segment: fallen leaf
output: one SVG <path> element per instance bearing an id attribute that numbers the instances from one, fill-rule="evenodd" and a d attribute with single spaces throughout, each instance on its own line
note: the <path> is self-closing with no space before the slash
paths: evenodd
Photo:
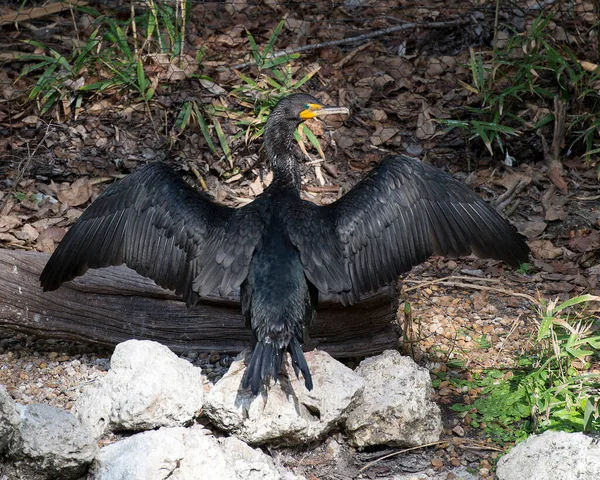
<path id="1" fill-rule="evenodd" d="M 0 233 L 0 241 L 12 243 L 19 243 L 19 240 L 13 235 L 9 233 Z"/>
<path id="2" fill-rule="evenodd" d="M 42 241 L 48 239 L 58 242 L 62 240 L 62 239 L 66 233 L 66 229 L 61 227 L 50 227 L 40 232 L 37 240 Z"/>
<path id="3" fill-rule="evenodd" d="M 46 229 L 54 225 L 63 221 L 63 219 L 61 218 L 44 218 L 32 223 L 31 225 L 39 231 L 45 230 Z"/>
<path id="4" fill-rule="evenodd" d="M 553 260 L 563 255 L 563 251 L 560 247 L 556 247 L 548 240 L 534 240 L 529 242 L 530 249 L 534 257 L 544 259 L 548 259 Z"/>
<path id="5" fill-rule="evenodd" d="M 429 138 L 433 136 L 436 130 L 436 123 L 435 119 L 438 115 L 437 109 L 431 107 L 424 104 L 424 108 L 419 112 L 417 121 L 417 125 L 415 135 L 417 138 L 421 140 Z"/>
<path id="6" fill-rule="evenodd" d="M 33 226 L 29 224 L 25 224 L 22 228 L 22 232 L 26 235 L 25 239 L 33 242 L 34 241 L 38 238 L 39 234 L 38 230 L 33 227 Z"/>
<path id="7" fill-rule="evenodd" d="M 84 177 L 78 179 L 69 186 L 69 187 L 59 190 L 58 195 L 59 201 L 71 207 L 82 205 L 90 199 L 92 194 L 92 188 L 88 179 Z"/>
<path id="8" fill-rule="evenodd" d="M 543 284 L 544 290 L 548 292 L 561 292 L 565 293 L 570 292 L 575 288 L 574 284 L 570 282 L 548 282 Z"/>
<path id="9" fill-rule="evenodd" d="M 586 236 L 578 236 L 570 239 L 568 243 L 570 248 L 578 252 L 583 253 L 596 249 L 600 246 L 600 233 L 595 232 L 591 234 Z"/>
<path id="10" fill-rule="evenodd" d="M 555 163 L 549 168 L 547 175 L 554 185 L 564 194 L 568 194 L 568 187 L 565 181 L 562 176 L 559 165 Z"/>
<path id="11" fill-rule="evenodd" d="M 22 223 L 16 216 L 8 215 L 4 215 L 0 217 L 0 232 L 7 232 L 14 229 Z"/>
<path id="12" fill-rule="evenodd" d="M 206 88 L 211 94 L 219 96 L 228 94 L 227 93 L 227 91 L 222 87 L 214 82 L 211 81 L 206 79 L 200 79 L 199 81 L 202 87 Z"/>
<path id="13" fill-rule="evenodd" d="M 512 171 L 494 182 L 495 183 L 502 186 L 507 190 L 512 189 L 515 184 L 521 183 L 530 184 L 532 181 L 532 177 L 522 172 Z"/>
<path id="14" fill-rule="evenodd" d="M 36 246 L 38 250 L 47 253 L 53 253 L 55 248 L 55 244 L 59 242 L 63 238 L 66 233 L 66 229 L 58 227 L 51 227 L 41 232 L 37 239 Z"/>
<path id="15" fill-rule="evenodd" d="M 254 197 L 255 197 L 263 193 L 264 190 L 262 184 L 260 176 L 257 176 L 253 182 L 249 185 L 250 191 L 250 195 Z"/>
<path id="16" fill-rule="evenodd" d="M 37 124 L 39 120 L 39 117 L 34 115 L 30 115 L 32 116 L 28 116 L 23 119 L 22 122 L 27 125 L 33 126 Z"/>
<path id="17" fill-rule="evenodd" d="M 568 212 L 562 207 L 556 206 L 551 206 L 546 210 L 544 218 L 547 221 L 563 220 L 568 217 Z"/>
<path id="18" fill-rule="evenodd" d="M 529 239 L 535 238 L 541 234 L 547 227 L 547 223 L 542 221 L 531 221 L 526 223 L 524 228 L 519 232 L 523 235 Z"/>
<path id="19" fill-rule="evenodd" d="M 400 131 L 393 127 L 385 127 L 377 122 L 376 121 L 377 126 L 375 132 L 371 135 L 370 139 L 373 146 L 378 146 L 383 144 L 387 142 L 393 138 Z"/>

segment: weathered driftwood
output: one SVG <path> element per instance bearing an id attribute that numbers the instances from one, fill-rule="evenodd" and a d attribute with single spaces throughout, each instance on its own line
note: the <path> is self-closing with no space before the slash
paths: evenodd
<path id="1" fill-rule="evenodd" d="M 250 345 L 251 335 L 241 316 L 238 298 L 234 296 L 223 298 L 216 296 L 207 297 L 198 305 L 189 309 L 174 293 L 162 289 L 149 280 L 122 266 L 88 271 L 85 275 L 65 284 L 53 292 L 43 292 L 39 284 L 39 276 L 48 258 L 47 254 L 6 250 L 0 249 L 0 327 L 49 337 L 82 340 L 111 346 L 131 338 L 159 341 L 177 352 L 188 351 L 205 351 L 238 352 Z M 376 354 L 386 349 L 398 347 L 399 328 L 396 322 L 397 297 L 393 288 L 385 288 L 355 306 L 347 308 L 330 299 L 321 298 L 316 323 L 310 327 L 311 338 L 317 342 L 317 347 L 338 358 Z"/>

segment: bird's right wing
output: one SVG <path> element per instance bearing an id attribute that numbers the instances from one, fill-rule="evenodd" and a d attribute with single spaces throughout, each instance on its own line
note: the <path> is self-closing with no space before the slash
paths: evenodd
<path id="1" fill-rule="evenodd" d="M 207 196 L 194 190 L 169 167 L 161 163 L 151 163 L 112 185 L 86 209 L 61 242 L 42 272 L 40 280 L 44 290 L 54 290 L 64 282 L 83 274 L 89 268 L 97 268 L 125 264 L 142 275 L 152 279 L 159 285 L 183 295 L 188 304 L 196 303 L 199 296 L 218 290 L 224 295 L 239 286 L 246 277 L 253 252 L 262 239 L 262 220 L 251 204 L 243 208 L 235 209 L 216 204 Z"/>
<path id="2" fill-rule="evenodd" d="M 513 266 L 527 261 L 529 250 L 522 236 L 491 207 L 467 187 L 443 171 L 406 156 L 394 156 L 385 159 L 348 193 L 332 204 L 322 207 L 306 203 L 286 226 L 290 239 L 298 248 L 307 278 L 322 292 L 337 294 L 347 303 L 352 303 L 361 296 L 392 282 L 402 273 L 423 262 L 432 254 L 455 256 L 473 253 L 482 258 L 500 259 Z"/>

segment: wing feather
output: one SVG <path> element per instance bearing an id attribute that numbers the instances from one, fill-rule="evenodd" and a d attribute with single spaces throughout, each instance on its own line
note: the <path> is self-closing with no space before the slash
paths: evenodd
<path id="1" fill-rule="evenodd" d="M 443 171 L 406 156 L 393 156 L 385 159 L 354 188 L 339 200 L 328 206 L 319 207 L 306 203 L 302 215 L 287 215 L 294 219 L 285 224 L 291 240 L 298 249 L 307 277 L 320 291 L 340 295 L 343 301 L 350 302 L 391 282 L 400 274 L 423 262 L 434 253 L 452 256 L 474 253 L 480 257 L 499 259 L 513 266 L 528 260 L 529 249 L 521 235 L 491 207 L 464 185 Z"/>
<path id="2" fill-rule="evenodd" d="M 55 290 L 62 283 L 82 274 L 89 268 L 99 268 L 124 263 L 142 275 L 151 278 L 159 285 L 183 295 L 188 304 L 195 303 L 201 295 L 209 293 L 218 288 L 225 295 L 245 280 L 254 250 L 262 238 L 263 224 L 256 205 L 250 204 L 240 209 L 233 209 L 216 204 L 205 195 L 194 190 L 164 163 L 153 163 L 144 167 L 108 188 L 82 215 L 69 231 L 48 262 L 40 278 L 44 290 Z"/>

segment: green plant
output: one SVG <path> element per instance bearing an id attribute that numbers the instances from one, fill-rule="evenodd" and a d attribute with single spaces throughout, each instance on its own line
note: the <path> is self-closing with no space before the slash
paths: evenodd
<path id="1" fill-rule="evenodd" d="M 74 40 L 69 53 L 62 53 L 38 41 L 25 41 L 30 45 L 43 52 L 19 56 L 19 60 L 33 63 L 24 67 L 19 78 L 29 76 L 38 71 L 42 71 L 30 93 L 30 98 L 37 100 L 42 114 L 57 106 L 62 107 L 63 114 L 67 115 L 81 107 L 86 95 L 126 89 L 135 92 L 141 100 L 147 102 L 153 98 L 159 80 L 155 77 L 152 81 L 146 74 L 144 63 L 146 58 L 158 55 L 165 55 L 170 59 L 178 59 L 181 55 L 189 9 L 187 0 L 175 0 L 173 9 L 166 1 L 145 0 L 146 7 L 138 17 L 133 16 L 125 21 L 117 21 L 89 7 L 77 7 L 83 12 L 95 18 L 95 28 L 85 43 Z"/>
<path id="2" fill-rule="evenodd" d="M 518 273 L 523 275 L 527 275 L 530 274 L 533 268 L 533 265 L 529 263 L 523 263 L 515 270 L 517 274 Z"/>
<path id="3" fill-rule="evenodd" d="M 566 127 L 567 135 L 570 139 L 570 148 L 580 142 L 584 144 L 586 158 L 600 150 L 593 148 L 600 125 L 600 95 L 595 87 L 600 77 L 598 69 L 585 69 L 570 49 L 553 38 L 549 27 L 552 17 L 540 14 L 525 34 L 512 30 L 513 34 L 504 47 L 495 50 L 487 62 L 485 52 L 476 53 L 472 48 L 468 67 L 472 76 L 471 84 L 459 81 L 463 87 L 478 96 L 479 106 L 465 108 L 467 119 L 442 119 L 438 121 L 446 126 L 446 132 L 459 127 L 472 138 L 480 138 L 492 156 L 496 149 L 508 156 L 505 146 L 508 138 L 521 135 L 526 132 L 534 132 L 555 120 L 552 106 L 555 95 L 569 104 L 570 112 Z"/>
<path id="4" fill-rule="evenodd" d="M 470 414 L 472 427 L 485 426 L 486 432 L 496 439 L 503 441 L 515 441 L 523 438 L 532 432 L 553 429 L 571 431 L 600 430 L 599 394 L 597 390 L 600 374 L 581 373 L 590 368 L 590 362 L 600 360 L 600 321 L 597 316 L 585 313 L 591 302 L 600 302 L 600 297 L 582 295 L 559 304 L 556 300 L 548 302 L 540 301 L 536 309 L 541 319 L 537 338 L 540 350 L 520 359 L 518 364 L 519 368 L 509 372 L 496 369 L 491 369 L 475 374 L 470 381 L 453 378 L 449 379 L 456 387 L 477 388 L 481 390 L 480 396 L 470 405 L 457 404 L 452 407 L 455 411 Z"/>

